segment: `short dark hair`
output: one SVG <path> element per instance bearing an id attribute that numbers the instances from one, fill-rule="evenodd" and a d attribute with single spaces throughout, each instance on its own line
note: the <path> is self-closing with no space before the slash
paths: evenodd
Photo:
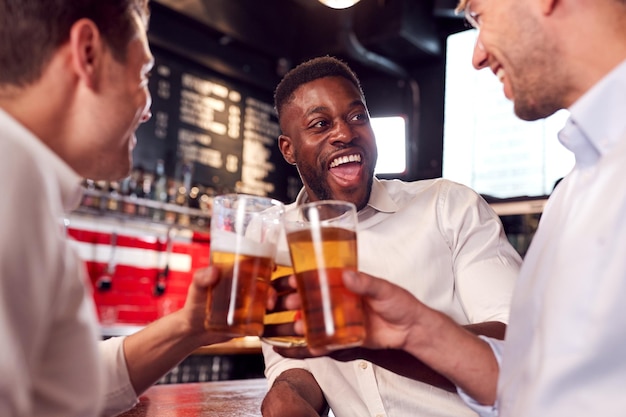
<path id="1" fill-rule="evenodd" d="M 362 97 L 365 97 L 359 80 L 357 76 L 347 64 L 338 58 L 329 56 L 323 56 L 308 60 L 296 66 L 287 73 L 276 87 L 274 95 L 274 105 L 280 122 L 281 115 L 284 105 L 290 101 L 293 97 L 293 93 L 302 85 L 324 77 L 340 76 L 345 78 L 357 87 Z"/>
<path id="2" fill-rule="evenodd" d="M 0 0 L 0 85 L 6 84 L 20 86 L 25 86 L 39 79 L 45 66 L 58 48 L 68 41 L 72 25 L 80 19 L 85 18 L 92 20 L 98 28 L 105 42 L 110 46 L 115 59 L 123 63 L 128 43 L 137 30 L 133 18 L 135 12 L 147 22 L 149 14 L 147 0 Z"/>

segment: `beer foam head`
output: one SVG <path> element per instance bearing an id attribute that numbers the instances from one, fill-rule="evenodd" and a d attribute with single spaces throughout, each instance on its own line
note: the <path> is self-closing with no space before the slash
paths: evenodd
<path id="1" fill-rule="evenodd" d="M 268 242 L 262 243 L 237 234 L 223 231 L 214 231 L 211 235 L 211 250 L 234 253 L 235 252 L 243 255 L 265 257 L 274 257 L 276 250 L 276 245 Z"/>
<path id="2" fill-rule="evenodd" d="M 277 250 L 276 257 L 275 255 L 275 260 L 278 265 L 291 266 L 291 261 L 290 254 L 288 250 Z"/>

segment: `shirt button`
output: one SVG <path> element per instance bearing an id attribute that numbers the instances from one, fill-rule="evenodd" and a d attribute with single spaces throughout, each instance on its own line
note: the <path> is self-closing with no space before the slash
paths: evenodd
<path id="1" fill-rule="evenodd" d="M 362 360 L 359 365 L 361 369 L 367 369 L 368 365 L 367 362 L 363 362 Z M 379 415 L 375 416 L 378 417 L 382 417 Z"/>

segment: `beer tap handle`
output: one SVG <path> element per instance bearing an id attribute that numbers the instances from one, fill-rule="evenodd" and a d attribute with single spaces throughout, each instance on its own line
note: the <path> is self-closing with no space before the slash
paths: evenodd
<path id="1" fill-rule="evenodd" d="M 173 243 L 173 239 L 172 235 L 173 231 L 173 227 L 169 227 L 166 236 L 165 266 L 164 269 L 158 272 L 157 275 L 155 285 L 153 292 L 155 296 L 161 296 L 165 293 L 167 286 L 167 279 L 169 275 L 170 268 L 169 266 L 170 258 L 172 250 Z"/>

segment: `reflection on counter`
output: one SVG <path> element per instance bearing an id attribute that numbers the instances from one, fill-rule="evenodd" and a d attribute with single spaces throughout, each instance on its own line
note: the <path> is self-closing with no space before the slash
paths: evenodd
<path id="1" fill-rule="evenodd" d="M 267 382 L 263 377 L 244 381 L 226 381 L 188 384 L 166 385 L 159 385 L 149 388 L 140 398 L 139 404 L 132 409 L 124 413 L 119 417 L 188 417 L 209 416 L 228 417 L 261 416 L 260 406 L 267 391 Z"/>

